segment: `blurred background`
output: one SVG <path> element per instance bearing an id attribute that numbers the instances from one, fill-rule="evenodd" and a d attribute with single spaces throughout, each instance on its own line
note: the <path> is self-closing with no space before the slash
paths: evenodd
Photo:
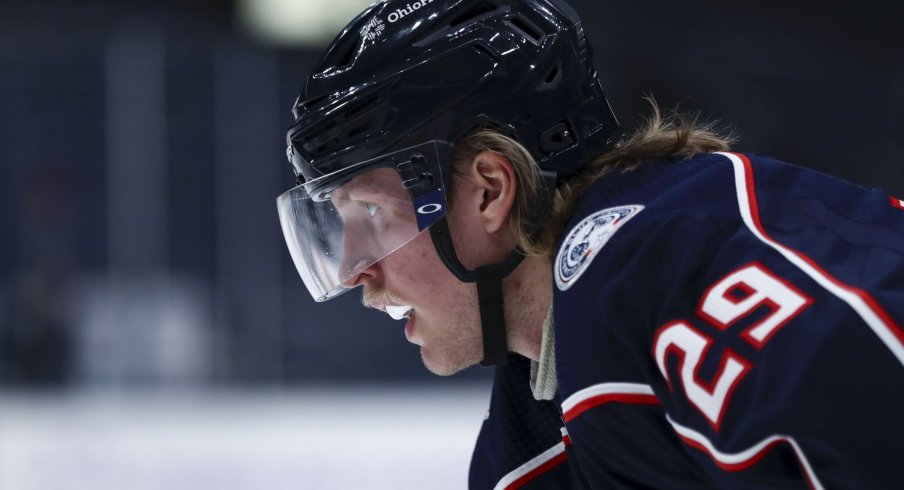
<path id="1" fill-rule="evenodd" d="M 290 106 L 327 41 L 370 0 L 4 1 L 0 2 L 0 314 L 0 489 L 125 488 L 357 488 L 366 473 L 368 488 L 464 488 L 469 456 L 489 397 L 489 371 L 477 367 L 451 379 L 434 378 L 423 369 L 417 348 L 405 342 L 400 323 L 359 307 L 356 293 L 315 306 L 296 273 L 281 236 L 274 199 L 295 182 L 283 151 Z M 898 2 L 664 2 L 571 0 L 582 17 L 610 102 L 625 128 L 633 128 L 647 109 L 641 97 L 653 94 L 662 106 L 698 112 L 740 135 L 739 149 L 772 155 L 904 197 L 904 37 L 899 29 L 904 7 Z"/>

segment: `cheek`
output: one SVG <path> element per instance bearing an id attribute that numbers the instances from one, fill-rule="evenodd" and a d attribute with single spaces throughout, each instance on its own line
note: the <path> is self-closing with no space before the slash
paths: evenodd
<path id="1" fill-rule="evenodd" d="M 466 211 L 455 210 L 459 212 L 450 212 L 449 219 L 449 225 L 454 247 L 459 259 L 466 268 L 472 270 L 478 267 L 503 260 L 511 248 L 502 249 L 497 238 L 485 231 L 478 216 L 474 215 L 467 216 Z"/>
<path id="2" fill-rule="evenodd" d="M 463 284 L 448 270 L 436 252 L 429 234 L 424 232 L 404 247 L 385 259 L 384 270 L 387 276 L 387 282 L 386 287 L 406 296 L 410 301 L 419 301 L 421 307 L 426 307 L 431 304 L 436 305 L 443 299 L 451 300 L 461 294 L 459 290 Z"/>
<path id="3" fill-rule="evenodd" d="M 428 233 L 425 232 L 383 260 L 383 267 L 391 284 L 387 284 L 389 288 L 400 287 L 404 284 L 406 288 L 434 288 L 439 273 L 446 272 L 444 265 L 438 257 Z"/>

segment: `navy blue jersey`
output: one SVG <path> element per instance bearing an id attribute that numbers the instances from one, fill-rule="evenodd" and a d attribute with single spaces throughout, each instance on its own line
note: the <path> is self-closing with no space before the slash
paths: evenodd
<path id="1" fill-rule="evenodd" d="M 895 465 L 904 461 L 904 205 L 880 190 L 863 189 L 823 174 L 759 156 L 721 153 L 700 155 L 683 162 L 652 161 L 634 171 L 604 176 L 585 192 L 563 234 L 553 266 L 556 363 L 562 417 L 567 435 L 567 457 L 560 463 L 591 488 L 904 488 L 904 476 Z"/>
<path id="2" fill-rule="evenodd" d="M 516 354 L 509 354 L 507 365 L 496 367 L 490 407 L 480 433 L 472 459 L 469 477 L 469 487 L 473 490 L 532 488 L 548 490 L 562 490 L 585 488 L 578 485 L 569 465 L 564 465 L 567 455 L 562 433 L 562 420 L 558 403 L 551 401 L 536 401 L 529 387 L 530 365 L 527 359 Z"/>

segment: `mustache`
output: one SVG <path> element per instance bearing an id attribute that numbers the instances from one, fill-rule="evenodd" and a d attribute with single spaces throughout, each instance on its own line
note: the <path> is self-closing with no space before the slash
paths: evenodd
<path id="1" fill-rule="evenodd" d="M 365 307 L 373 304 L 394 305 L 401 305 L 405 304 L 404 300 L 388 290 L 381 290 L 364 287 L 361 298 Z"/>

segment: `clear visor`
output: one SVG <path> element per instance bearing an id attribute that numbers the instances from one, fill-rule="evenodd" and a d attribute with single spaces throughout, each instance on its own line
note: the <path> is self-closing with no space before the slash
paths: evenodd
<path id="1" fill-rule="evenodd" d="M 293 260 L 307 288 L 316 301 L 324 301 L 337 296 L 353 287 L 360 273 L 403 246 L 444 216 L 446 211 L 445 190 L 442 185 L 441 162 L 451 157 L 451 145 L 443 142 L 430 142 L 348 167 L 338 172 L 307 182 L 284 193 L 276 199 L 283 233 Z"/>

